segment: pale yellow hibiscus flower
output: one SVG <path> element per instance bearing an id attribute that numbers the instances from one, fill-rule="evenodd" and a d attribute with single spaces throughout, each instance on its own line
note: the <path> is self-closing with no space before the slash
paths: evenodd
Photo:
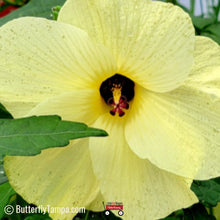
<path id="1" fill-rule="evenodd" d="M 67 0 L 60 13 L 57 22 L 39 18 L 23 18 L 9 22 L 0 29 L 0 73 L 1 79 L 0 100 L 16 118 L 31 115 L 59 114 L 63 119 L 84 122 L 90 126 L 105 129 L 110 135 L 106 138 L 87 138 L 74 141 L 67 147 L 44 150 L 40 155 L 29 157 L 5 157 L 5 167 L 10 183 L 19 194 L 29 202 L 38 205 L 57 207 L 85 207 L 90 210 L 99 211 L 103 210 L 102 202 L 124 202 L 124 219 L 159 219 L 180 208 L 187 207 L 196 202 L 197 198 L 190 189 L 192 179 L 206 179 L 220 175 L 220 149 L 219 145 L 220 109 L 220 47 L 210 39 L 203 37 L 195 37 L 192 23 L 188 15 L 179 8 L 170 4 L 140 0 Z M 70 219 L 76 214 L 72 213 L 63 215 L 59 213 L 50 213 L 52 219 Z"/>

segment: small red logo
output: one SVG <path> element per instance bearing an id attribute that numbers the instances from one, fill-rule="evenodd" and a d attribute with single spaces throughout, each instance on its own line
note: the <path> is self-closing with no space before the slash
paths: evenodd
<path id="1" fill-rule="evenodd" d="M 123 203 L 113 202 L 110 202 L 106 203 L 106 210 L 123 210 Z"/>
<path id="2" fill-rule="evenodd" d="M 111 213 L 108 211 L 113 210 L 119 210 L 118 213 L 119 216 L 122 216 L 124 214 L 123 209 L 123 203 L 121 202 L 107 202 L 106 205 L 103 201 L 103 205 L 105 209 L 105 215 L 109 215 Z"/>

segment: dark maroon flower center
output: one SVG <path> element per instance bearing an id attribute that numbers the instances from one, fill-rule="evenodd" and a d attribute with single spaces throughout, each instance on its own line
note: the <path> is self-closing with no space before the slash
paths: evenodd
<path id="1" fill-rule="evenodd" d="M 114 116 L 117 112 L 120 117 L 124 115 L 125 114 L 124 110 L 129 108 L 129 106 L 128 102 L 132 100 L 134 96 L 134 82 L 128 78 L 120 74 L 116 73 L 116 74 L 102 82 L 101 86 L 100 87 L 100 93 L 106 104 L 113 107 L 110 111 L 110 114 Z"/>

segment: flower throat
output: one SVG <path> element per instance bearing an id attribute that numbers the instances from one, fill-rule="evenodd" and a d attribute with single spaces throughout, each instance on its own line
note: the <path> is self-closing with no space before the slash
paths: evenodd
<path id="1" fill-rule="evenodd" d="M 128 109 L 129 108 L 129 104 L 128 102 L 132 100 L 134 96 L 134 82 L 128 78 L 120 74 L 116 74 L 109 78 L 108 78 L 104 81 L 102 83 L 100 87 L 100 93 L 106 104 L 113 107 L 110 111 L 110 114 L 114 116 L 117 112 L 120 117 L 121 117 L 125 114 L 124 109 Z"/>

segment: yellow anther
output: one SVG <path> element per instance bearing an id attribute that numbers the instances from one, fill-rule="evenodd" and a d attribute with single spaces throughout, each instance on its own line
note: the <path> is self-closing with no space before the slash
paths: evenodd
<path id="1" fill-rule="evenodd" d="M 115 85 L 114 83 L 112 90 L 113 97 L 115 104 L 118 104 L 121 97 L 121 86 L 119 85 Z"/>

